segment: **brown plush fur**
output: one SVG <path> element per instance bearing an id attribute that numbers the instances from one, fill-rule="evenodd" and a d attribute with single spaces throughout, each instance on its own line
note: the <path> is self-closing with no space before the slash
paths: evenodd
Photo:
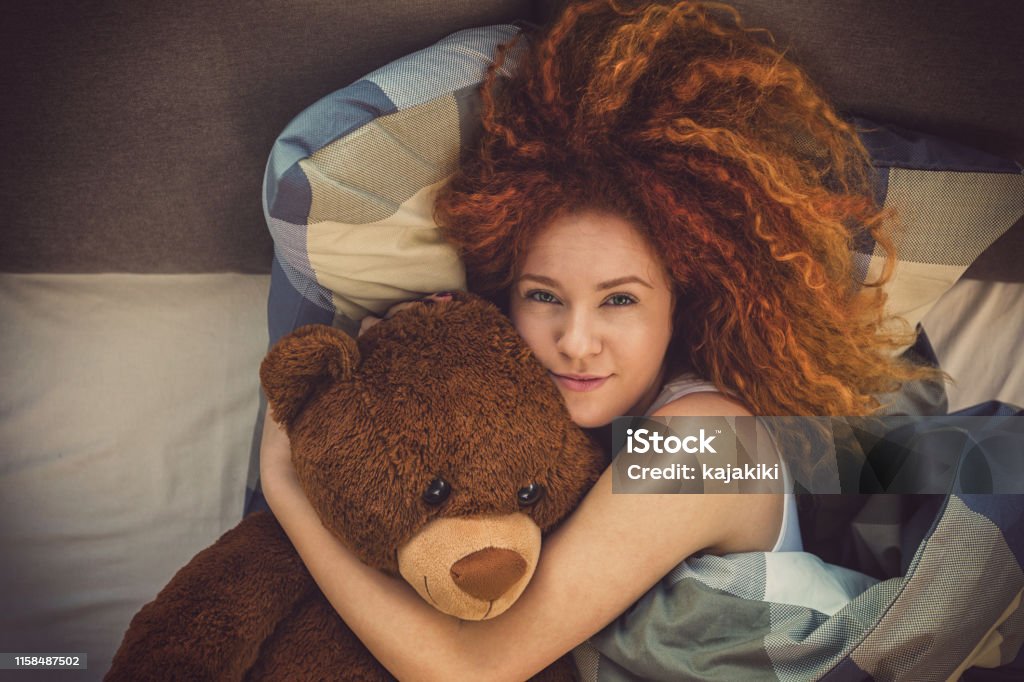
<path id="1" fill-rule="evenodd" d="M 440 609 L 463 618 L 492 618 L 517 599 L 535 568 L 540 536 L 566 516 L 596 479 L 604 463 L 591 441 L 571 422 L 554 385 L 507 320 L 494 307 L 473 296 L 458 293 L 451 301 L 419 304 L 372 328 L 357 342 L 331 327 L 307 326 L 282 339 L 265 358 L 260 374 L 275 418 L 288 430 L 298 478 L 325 525 L 368 564 L 414 583 L 431 574 L 430 594 L 413 585 Z M 255 513 L 197 556 L 133 619 L 107 679 L 390 679 L 326 602 L 272 516 Z M 422 494 L 438 476 L 450 483 L 451 493 L 441 505 L 427 504 Z M 534 505 L 520 507 L 516 492 L 535 482 L 545 491 Z M 543 680 L 572 677 L 572 664 L 564 658 L 542 674 Z"/>

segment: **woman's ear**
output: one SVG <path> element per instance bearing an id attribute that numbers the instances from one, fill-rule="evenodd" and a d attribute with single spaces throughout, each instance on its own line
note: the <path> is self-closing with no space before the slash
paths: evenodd
<path id="1" fill-rule="evenodd" d="M 268 353 L 260 367 L 260 378 L 274 419 L 289 432 L 294 421 L 312 395 L 325 384 L 349 380 L 359 362 L 359 352 L 355 340 L 340 330 L 324 325 L 306 325 L 281 338 Z"/>

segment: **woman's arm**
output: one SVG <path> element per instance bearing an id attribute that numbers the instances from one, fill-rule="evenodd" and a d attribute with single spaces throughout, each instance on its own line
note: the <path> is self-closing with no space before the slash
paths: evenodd
<path id="1" fill-rule="evenodd" d="M 527 679 L 613 620 L 683 559 L 700 550 L 750 551 L 770 549 L 777 535 L 781 518 L 781 495 L 645 495 L 611 494 L 611 471 L 605 472 L 574 513 L 546 539 L 535 575 L 519 600 L 504 614 L 490 621 L 463 622 L 437 611 L 421 599 L 410 586 L 362 564 L 322 524 L 302 492 L 291 466 L 287 438 L 269 419 L 264 431 L 261 464 L 266 498 L 328 600 L 379 661 L 400 679 Z M 737 414 L 735 404 L 716 394 L 696 394 L 667 405 L 659 414 Z"/>

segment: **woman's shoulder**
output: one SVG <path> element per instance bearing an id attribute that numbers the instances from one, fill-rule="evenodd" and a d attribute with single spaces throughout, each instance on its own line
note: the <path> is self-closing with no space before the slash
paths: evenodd
<path id="1" fill-rule="evenodd" d="M 801 551 L 802 545 L 793 495 L 771 494 L 747 495 L 725 495 L 730 512 L 748 519 L 748 523 L 740 524 L 738 529 L 707 551 L 712 554 L 721 554 L 739 551 L 751 551 L 751 547 L 761 551 Z M 657 417 L 688 416 L 753 416 L 744 404 L 729 394 L 721 392 L 711 383 L 692 375 L 687 375 L 668 382 L 648 415 Z M 788 471 L 783 463 L 784 475 L 788 482 Z"/>

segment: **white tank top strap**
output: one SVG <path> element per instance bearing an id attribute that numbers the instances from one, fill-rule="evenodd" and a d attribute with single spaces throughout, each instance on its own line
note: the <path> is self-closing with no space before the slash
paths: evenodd
<path id="1" fill-rule="evenodd" d="M 795 494 L 791 492 L 785 492 L 784 499 L 783 517 L 779 536 L 771 552 L 803 551 L 802 538 L 797 511 Z M 784 490 L 793 491 L 793 485 L 788 467 L 780 451 L 780 467 L 784 482 Z"/>
<path id="2" fill-rule="evenodd" d="M 679 398 L 689 394 L 703 392 L 720 392 L 714 384 L 691 374 L 684 374 L 666 384 L 646 413 L 651 414 L 665 405 Z"/>
<path id="3" fill-rule="evenodd" d="M 684 374 L 667 383 L 648 410 L 647 415 L 652 414 L 665 405 L 686 395 L 702 392 L 721 392 L 715 385 L 692 374 Z M 779 536 L 771 552 L 792 551 L 803 551 L 802 540 L 796 506 L 795 494 L 788 492 L 784 494 L 783 517 Z M 784 482 L 784 490 L 792 490 L 791 476 L 783 458 L 780 456 L 780 467 Z"/>

